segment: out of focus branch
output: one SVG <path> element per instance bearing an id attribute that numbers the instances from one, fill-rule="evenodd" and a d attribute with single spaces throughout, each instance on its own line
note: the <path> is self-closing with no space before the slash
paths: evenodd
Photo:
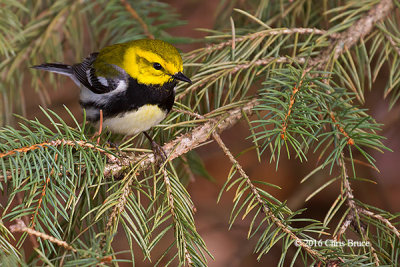
<path id="1" fill-rule="evenodd" d="M 151 34 L 146 23 L 143 20 L 132 6 L 125 0 L 120 0 L 120 1 L 124 6 L 126 9 L 132 16 L 135 20 L 137 20 L 142 27 L 145 34 L 149 39 L 154 39 L 154 35 Z"/>
<path id="2" fill-rule="evenodd" d="M 318 69 L 323 69 L 330 60 L 334 61 L 342 54 L 356 44 L 368 34 L 372 31 L 376 24 L 378 22 L 387 17 L 394 6 L 393 4 L 393 0 L 381 0 L 379 4 L 378 4 L 373 8 L 367 14 L 363 16 L 350 27 L 346 31 L 342 32 L 338 38 L 326 49 L 320 54 L 320 56 L 310 61 L 310 66 L 320 68 Z"/>

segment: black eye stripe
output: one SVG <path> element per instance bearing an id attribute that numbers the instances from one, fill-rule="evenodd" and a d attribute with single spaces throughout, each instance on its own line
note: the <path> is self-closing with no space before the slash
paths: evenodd
<path id="1" fill-rule="evenodd" d="M 153 63 L 153 67 L 157 70 L 161 70 L 163 68 L 160 63 Z"/>

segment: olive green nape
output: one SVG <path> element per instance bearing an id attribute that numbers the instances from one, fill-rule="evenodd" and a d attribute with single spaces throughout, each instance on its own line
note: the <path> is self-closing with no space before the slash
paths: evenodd
<path id="1" fill-rule="evenodd" d="M 119 72 L 112 68 L 110 68 L 109 64 L 113 64 L 123 68 L 124 55 L 126 50 L 131 47 L 135 47 L 152 52 L 158 55 L 168 62 L 172 62 L 177 65 L 182 64 L 181 56 L 176 48 L 170 44 L 164 41 L 156 39 L 141 39 L 139 40 L 134 40 L 124 43 L 116 44 L 105 47 L 99 51 L 99 54 L 94 62 L 94 66 L 96 70 L 96 74 L 100 76 L 111 77 L 118 76 Z"/>
<path id="2" fill-rule="evenodd" d="M 128 47 L 127 43 L 120 44 L 116 44 L 105 47 L 101 49 L 93 65 L 96 71 L 96 75 L 100 76 L 109 77 L 115 77 L 119 75 L 118 71 L 113 68 L 110 68 L 110 64 L 116 65 L 122 68 L 122 64 L 124 55 L 124 53 Z"/>

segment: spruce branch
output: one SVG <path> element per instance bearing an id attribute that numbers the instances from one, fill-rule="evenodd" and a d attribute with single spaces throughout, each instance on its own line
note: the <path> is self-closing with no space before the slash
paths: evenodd
<path id="1" fill-rule="evenodd" d="M 33 235 L 29 235 L 29 239 L 33 246 L 35 248 L 39 247 L 39 244 L 37 240 Z M 22 218 L 23 222 L 25 225 L 29 224 L 29 219 L 27 215 L 23 215 Z M 22 200 L 21 194 L 16 194 L 16 197 L 20 205 L 23 203 L 23 198 Z M 17 219 L 20 220 L 22 219 Z"/>
<path id="2" fill-rule="evenodd" d="M 286 138 L 286 131 L 288 124 L 288 120 L 290 115 L 292 111 L 293 106 L 295 102 L 296 95 L 301 87 L 303 82 L 304 76 L 305 78 L 306 73 L 310 71 L 310 68 L 303 70 L 300 80 L 293 88 L 292 95 L 291 93 L 288 109 L 284 119 L 282 123 L 281 138 L 281 139 L 285 140 Z"/>
<path id="3" fill-rule="evenodd" d="M 172 194 L 172 187 L 170 179 L 168 175 L 165 165 L 161 167 L 162 169 L 164 183 L 165 185 L 167 198 L 168 206 L 174 222 L 174 225 L 175 233 L 179 233 L 177 229 L 179 226 L 180 228 L 182 223 L 180 218 L 176 215 L 175 209 L 174 198 Z M 186 261 L 189 266 L 193 264 L 192 256 L 190 254 L 188 250 L 188 246 L 185 234 L 183 234 L 179 236 L 182 240 L 183 248 L 183 254 Z"/>
<path id="4" fill-rule="evenodd" d="M 334 40 L 331 45 L 324 49 L 319 55 L 308 60 L 309 69 L 324 69 L 326 65 L 330 61 L 334 62 L 346 51 L 359 42 L 364 37 L 371 32 L 376 23 L 382 20 L 390 13 L 393 8 L 392 0 L 381 0 L 381 2 L 372 8 L 367 14 L 362 17 L 344 32 L 332 35 Z M 279 63 L 291 63 L 296 62 L 300 64 L 306 64 L 306 59 L 301 57 L 290 59 L 286 57 L 270 57 L 268 58 L 262 58 L 247 63 L 237 64 L 236 66 L 224 71 L 223 75 L 231 75 L 237 73 L 238 71 L 252 67 L 263 66 L 268 65 L 274 62 Z M 177 100 L 183 99 L 189 92 L 193 92 L 200 88 L 205 84 L 215 80 L 221 76 L 221 72 L 218 72 L 205 78 L 200 81 L 195 83 L 177 96 Z M 224 43 L 211 46 L 213 48 L 203 48 L 206 53 L 213 52 L 238 42 L 259 37 L 258 32 L 244 37 L 238 37 L 243 39 L 236 40 L 237 38 Z M 305 30 L 299 29 L 292 31 L 286 29 L 273 31 L 267 30 L 263 33 L 266 34 L 272 32 L 272 34 L 285 33 L 289 34 L 297 31 L 305 34 L 314 32 L 309 29 Z M 192 59 L 199 55 L 201 51 L 197 51 L 193 54 L 189 54 L 187 59 Z M 319 30 L 317 32 L 321 34 L 326 32 Z"/>
<path id="5" fill-rule="evenodd" d="M 221 115 L 208 122 L 195 128 L 188 133 L 180 136 L 169 142 L 162 147 L 165 152 L 168 156 L 168 160 L 172 160 L 205 143 L 210 137 L 210 135 L 213 131 L 222 132 L 230 128 L 238 122 L 240 121 L 243 115 L 242 111 L 248 115 L 252 114 L 253 108 L 259 103 L 258 100 L 251 100 L 239 107 L 230 110 L 228 115 Z M 147 169 L 152 164 L 154 164 L 161 159 L 155 157 L 153 153 L 146 153 L 137 156 L 125 153 L 119 158 L 114 159 L 105 166 L 104 173 L 105 177 L 109 177 L 111 175 L 118 176 L 128 167 L 136 162 L 140 162 L 138 171 Z"/>
<path id="6" fill-rule="evenodd" d="M 277 227 L 290 236 L 291 240 L 292 239 L 309 254 L 315 258 L 325 261 L 328 259 L 322 255 L 319 251 L 313 249 L 287 227 L 269 208 L 262 199 L 259 193 L 257 188 L 251 181 L 249 176 L 245 172 L 239 163 L 234 157 L 230 151 L 223 142 L 220 136 L 215 132 L 213 132 L 213 138 L 228 157 L 231 162 L 239 172 L 249 187 L 251 192 L 255 197 L 258 203 L 262 208 L 262 210 L 266 216 L 272 220 Z"/>
<path id="7" fill-rule="evenodd" d="M 350 183 L 344 158 L 343 152 L 341 152 L 341 156 L 338 163 L 342 171 L 344 190 L 343 194 L 346 198 L 347 203 L 351 210 L 349 214 L 347 215 L 345 220 L 336 235 L 336 240 L 340 240 L 340 238 L 345 232 L 350 225 L 354 225 L 354 227 L 360 229 L 360 234 L 366 241 L 370 241 L 365 229 L 361 224 L 359 214 L 364 214 L 377 219 L 382 222 L 400 239 L 399 231 L 386 219 L 379 215 L 377 215 L 361 207 L 355 202 L 354 197 L 353 190 Z M 380 267 L 380 261 L 378 256 L 376 250 L 371 242 L 370 249 L 373 256 L 375 265 Z"/>
<path id="8" fill-rule="evenodd" d="M 54 167 L 53 167 L 50 172 L 50 173 L 47 177 L 42 189 L 42 190 L 37 206 L 31 220 L 31 227 L 34 228 L 35 226 L 36 221 L 35 219 L 38 214 L 41 207 L 42 201 L 46 194 L 46 190 L 49 184 L 51 177 L 54 173 Z M 58 156 L 58 154 L 56 154 L 54 160 L 54 162 L 57 162 Z"/>
<path id="9" fill-rule="evenodd" d="M 122 189 L 122 194 L 119 198 L 118 202 L 114 207 L 107 222 L 105 230 L 107 233 L 112 232 L 112 229 L 116 229 L 118 218 L 123 211 L 125 210 L 125 206 L 128 200 L 129 195 L 132 193 L 132 186 L 134 179 L 136 176 L 134 174 L 134 178 L 130 177 L 129 178 L 129 179 L 125 184 Z M 105 236 L 104 235 L 103 240 L 105 240 Z"/>
<path id="10" fill-rule="evenodd" d="M 44 240 L 48 240 L 53 243 L 57 244 L 59 246 L 63 247 L 68 250 L 70 250 L 77 253 L 76 249 L 75 249 L 66 242 L 44 233 L 42 233 L 31 228 L 27 227 L 23 221 L 17 218 L 16 223 L 17 224 L 12 225 L 9 227 L 11 232 L 15 233 L 16 232 L 25 232 L 30 235 L 35 236 Z"/>
<path id="11" fill-rule="evenodd" d="M 191 59 L 196 57 L 200 54 L 206 53 L 207 54 L 217 51 L 237 43 L 250 40 L 254 40 L 258 38 L 263 38 L 267 36 L 278 35 L 283 34 L 287 35 L 299 33 L 297 34 L 310 34 L 327 35 L 331 38 L 336 39 L 339 35 L 336 33 L 329 33 L 324 30 L 313 28 L 284 28 L 282 29 L 271 29 L 255 32 L 257 33 L 251 33 L 240 37 L 234 38 L 231 40 L 217 44 L 207 46 L 198 50 L 196 50 L 186 56 L 186 59 Z"/>
<path id="12" fill-rule="evenodd" d="M 373 7 L 368 13 L 363 16 L 357 21 L 350 26 L 345 32 L 340 33 L 335 42 L 334 42 L 326 49 L 320 54 L 320 56 L 310 61 L 310 66 L 315 67 L 319 69 L 324 69 L 326 64 L 332 59 L 332 62 L 336 61 L 339 57 L 341 55 L 355 45 L 367 35 L 371 32 L 378 22 L 386 18 L 392 10 L 394 6 L 393 4 L 393 0 L 381 0 L 378 4 Z"/>
<path id="13" fill-rule="evenodd" d="M 389 220 L 378 214 L 376 214 L 361 207 L 358 207 L 357 209 L 359 213 L 361 213 L 373 218 L 374 218 L 382 222 L 400 239 L 400 233 L 399 231 Z"/>
<path id="14" fill-rule="evenodd" d="M 57 147 L 63 145 L 71 146 L 72 147 L 76 146 L 75 147 L 79 146 L 80 147 L 94 150 L 102 153 L 105 154 L 110 162 L 113 162 L 117 160 L 117 158 L 109 152 L 102 148 L 85 141 L 81 140 L 76 140 L 56 139 L 58 140 L 49 141 L 24 147 L 18 148 L 8 151 L 4 153 L 0 153 L 0 159 L 4 157 L 10 156 L 19 153 L 27 153 L 27 152 L 43 148 L 53 147 Z"/>
<path id="15" fill-rule="evenodd" d="M 235 65 L 224 71 L 223 75 L 232 75 L 242 70 L 248 69 L 253 67 L 266 66 L 273 63 L 288 63 L 293 64 L 291 63 L 297 62 L 300 64 L 304 64 L 306 61 L 306 59 L 301 57 L 299 58 L 292 59 L 285 57 L 268 57 L 270 58 L 265 58 L 252 61 Z M 184 91 L 177 96 L 177 100 L 183 99 L 188 93 L 193 92 L 200 88 L 207 83 L 214 81 L 218 78 L 221 77 L 221 73 L 216 73 L 212 75 L 205 78 L 189 87 Z"/>

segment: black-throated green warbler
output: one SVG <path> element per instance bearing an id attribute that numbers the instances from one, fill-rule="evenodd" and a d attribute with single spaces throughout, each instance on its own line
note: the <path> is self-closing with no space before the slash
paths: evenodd
<path id="1" fill-rule="evenodd" d="M 181 56 L 175 47 L 168 43 L 161 40 L 142 39 L 105 47 L 98 52 L 90 54 L 82 63 L 70 65 L 55 63 L 46 63 L 32 67 L 38 69 L 58 73 L 69 76 L 81 88 L 80 101 L 82 108 L 86 109 L 87 117 L 89 121 L 99 124 L 101 112 L 104 117 L 102 122 L 103 128 L 107 127 L 113 132 L 127 135 L 131 135 L 145 131 L 162 121 L 173 106 L 175 97 L 174 88 L 178 80 L 192 83 L 182 72 L 183 68 Z"/>

